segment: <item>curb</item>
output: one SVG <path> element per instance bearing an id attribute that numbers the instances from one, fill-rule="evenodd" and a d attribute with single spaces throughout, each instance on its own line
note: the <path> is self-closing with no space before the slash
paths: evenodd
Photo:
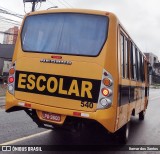
<path id="1" fill-rule="evenodd" d="M 4 96 L 0 97 L 0 100 L 5 100 L 5 98 L 7 97 Z"/>
<path id="2" fill-rule="evenodd" d="M 4 106 L 5 106 L 5 97 L 0 97 L 0 108 Z"/>
<path id="3" fill-rule="evenodd" d="M 5 105 L 5 101 L 3 99 L 1 103 L 0 101 L 0 107 L 6 106 Z"/>

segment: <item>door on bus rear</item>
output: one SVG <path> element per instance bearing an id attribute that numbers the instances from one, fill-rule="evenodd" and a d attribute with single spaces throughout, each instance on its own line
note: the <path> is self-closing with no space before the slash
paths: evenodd
<path id="1" fill-rule="evenodd" d="M 103 65 L 99 63 L 95 60 L 100 53 L 107 38 L 108 24 L 108 17 L 100 15 L 73 13 L 52 13 L 48 14 L 37 14 L 26 17 L 21 33 L 21 45 L 22 49 L 19 49 L 18 55 L 15 63 L 16 69 L 15 96 L 18 99 L 44 105 L 78 110 L 95 111 L 97 105 L 103 69 Z M 84 102 L 90 102 L 88 107 L 82 108 Z"/>

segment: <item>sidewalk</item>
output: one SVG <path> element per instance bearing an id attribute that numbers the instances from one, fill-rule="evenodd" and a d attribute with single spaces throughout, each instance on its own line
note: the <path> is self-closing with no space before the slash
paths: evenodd
<path id="1" fill-rule="evenodd" d="M 0 97 L 1 97 L 5 96 L 7 88 L 7 85 L 1 84 L 0 85 Z"/>
<path id="2" fill-rule="evenodd" d="M 5 96 L 1 97 L 0 98 L 0 106 L 4 106 L 5 104 Z"/>

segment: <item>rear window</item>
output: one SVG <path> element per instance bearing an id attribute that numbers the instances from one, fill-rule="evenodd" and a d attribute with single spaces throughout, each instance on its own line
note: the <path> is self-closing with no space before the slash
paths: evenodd
<path id="1" fill-rule="evenodd" d="M 53 14 L 44 14 L 29 16 L 25 20 L 23 28 L 21 37 L 22 43 L 22 49 L 27 52 L 53 53 L 59 54 L 82 55 L 94 56 L 98 55 L 102 48 L 106 40 L 108 31 L 108 24 L 109 20 L 108 17 L 99 15 L 82 14 L 72 13 L 55 13 Z"/>

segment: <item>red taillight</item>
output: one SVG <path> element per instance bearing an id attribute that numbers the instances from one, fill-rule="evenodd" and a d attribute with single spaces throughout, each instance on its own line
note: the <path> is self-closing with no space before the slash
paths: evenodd
<path id="1" fill-rule="evenodd" d="M 12 76 L 8 78 L 8 82 L 11 83 L 15 82 L 14 81 L 14 76 L 13 78 Z"/>
<path id="2" fill-rule="evenodd" d="M 103 95 L 105 96 L 109 96 L 110 93 L 108 89 L 106 88 L 104 88 L 101 90 Z"/>

